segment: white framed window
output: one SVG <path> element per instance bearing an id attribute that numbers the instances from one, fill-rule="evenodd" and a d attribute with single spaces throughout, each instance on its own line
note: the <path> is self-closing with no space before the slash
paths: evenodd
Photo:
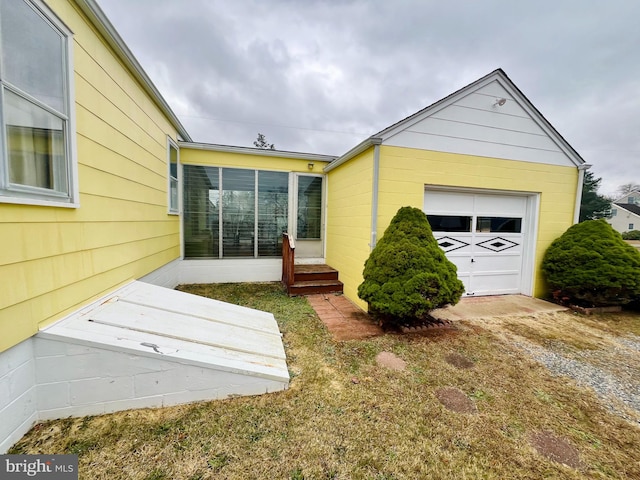
<path id="1" fill-rule="evenodd" d="M 628 230 L 634 230 L 634 225 L 633 223 L 629 223 L 628 226 Z"/>
<path id="2" fill-rule="evenodd" d="M 77 169 L 73 136 L 75 130 L 73 122 L 71 32 L 41 0 L 0 0 L 0 202 L 69 206 L 77 206 Z"/>
<path id="3" fill-rule="evenodd" d="M 179 214 L 179 179 L 178 175 L 179 153 L 179 149 L 176 143 L 175 143 L 167 136 L 168 142 L 168 210 L 170 214 Z"/>

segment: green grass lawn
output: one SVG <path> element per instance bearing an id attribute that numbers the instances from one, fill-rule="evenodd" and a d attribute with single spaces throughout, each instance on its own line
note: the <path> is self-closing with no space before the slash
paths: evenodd
<path id="1" fill-rule="evenodd" d="M 136 410 L 101 416 L 51 421 L 35 426 L 9 453 L 78 453 L 80 478 L 93 479 L 421 479 L 517 479 L 640 478 L 640 427 L 607 412 L 592 393 L 561 377 L 555 377 L 486 326 L 463 322 L 453 329 L 435 329 L 423 335 L 386 335 L 368 340 L 335 343 L 304 298 L 288 298 L 278 284 L 188 285 L 181 290 L 272 312 L 281 327 L 291 376 L 289 391 L 160 409 Z M 539 431 L 550 431 L 567 439 L 579 452 L 583 468 L 579 471 L 543 458 L 531 446 L 530 437 Z M 434 393 L 439 387 L 456 386 L 474 400 L 478 413 L 458 414 L 443 408 Z M 376 365 L 375 356 L 382 351 L 392 352 L 407 362 L 406 371 L 392 371 Z M 613 332 L 632 332 L 640 319 L 610 316 L 598 321 Z M 583 323 L 596 321 L 566 315 L 568 321 L 543 335 L 562 339 L 562 328 L 574 333 Z M 473 369 L 458 369 L 445 361 L 447 355 L 456 352 L 475 362 Z"/>

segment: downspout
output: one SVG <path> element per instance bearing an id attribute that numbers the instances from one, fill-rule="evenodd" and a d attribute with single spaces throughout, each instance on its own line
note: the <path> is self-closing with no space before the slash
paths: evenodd
<path id="1" fill-rule="evenodd" d="M 382 138 L 371 138 L 374 148 L 373 172 L 372 187 L 372 198 L 371 221 L 371 238 L 369 246 L 371 251 L 376 246 L 377 240 L 378 200 L 379 178 L 380 154 L 380 146 L 382 142 Z"/>
<path id="2" fill-rule="evenodd" d="M 573 223 L 575 224 L 579 222 L 580 209 L 581 205 L 585 171 L 587 171 L 593 165 L 587 164 L 583 164 L 578 167 L 579 175 L 578 180 L 578 184 L 576 194 L 576 201 L 574 211 L 574 216 Z"/>

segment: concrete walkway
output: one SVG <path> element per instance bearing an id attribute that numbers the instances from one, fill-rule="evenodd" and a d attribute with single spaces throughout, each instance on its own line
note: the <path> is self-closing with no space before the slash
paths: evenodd
<path id="1" fill-rule="evenodd" d="M 538 299 L 521 295 L 500 295 L 480 297 L 464 297 L 457 305 L 433 311 L 432 315 L 436 318 L 445 321 L 468 320 L 510 316 L 525 316 L 540 313 L 548 313 L 568 310 L 567 308 Z M 307 295 L 307 299 L 336 341 L 364 339 L 384 333 L 378 324 L 374 322 L 368 314 L 342 295 L 328 294 Z"/>
<path id="2" fill-rule="evenodd" d="M 469 297 L 462 298 L 460 302 L 454 306 L 436 310 L 432 314 L 436 319 L 453 321 L 458 320 L 467 320 L 511 316 L 525 316 L 537 313 L 549 313 L 569 310 L 562 306 L 539 299 L 522 295 L 497 295 L 495 296 Z"/>

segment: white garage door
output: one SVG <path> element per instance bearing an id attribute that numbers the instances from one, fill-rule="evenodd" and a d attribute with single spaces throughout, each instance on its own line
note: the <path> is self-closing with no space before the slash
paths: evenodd
<path id="1" fill-rule="evenodd" d="M 457 266 L 459 279 L 463 281 L 467 295 L 486 295 L 523 293 L 522 281 L 527 209 L 527 196 L 499 194 L 448 192 L 426 190 L 425 195 L 424 208 L 436 239 L 448 258 Z"/>

